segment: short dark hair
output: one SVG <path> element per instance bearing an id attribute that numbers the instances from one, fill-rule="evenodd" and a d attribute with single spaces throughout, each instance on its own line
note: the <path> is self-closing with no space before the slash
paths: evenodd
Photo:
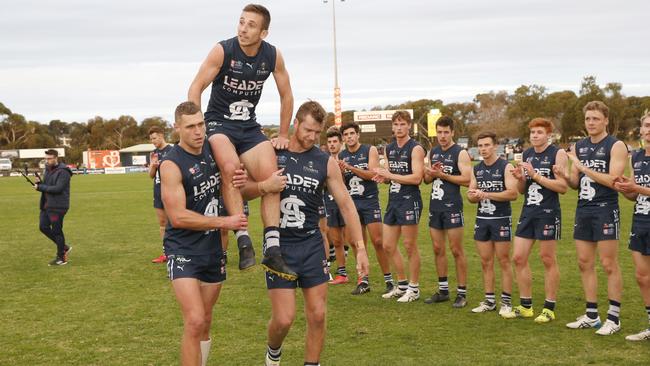
<path id="1" fill-rule="evenodd" d="M 271 17 L 270 18 L 270 13 L 267 8 L 262 5 L 256 4 L 247 4 L 243 9 L 244 12 L 250 12 L 258 14 L 262 16 L 263 17 L 263 21 L 261 25 L 262 30 L 268 30 L 270 25 Z"/>
<path id="2" fill-rule="evenodd" d="M 491 138 L 493 144 L 496 144 L 496 133 L 495 133 L 491 131 L 484 131 L 479 134 L 477 138 L 477 141 L 484 138 Z"/>
<path id="3" fill-rule="evenodd" d="M 201 111 L 200 107 L 193 102 L 189 101 L 185 101 L 177 106 L 175 112 L 175 122 L 178 123 L 181 121 L 181 117 L 184 115 L 193 115 Z"/>
<path id="4" fill-rule="evenodd" d="M 343 133 L 348 129 L 353 128 L 358 135 L 360 132 L 360 128 L 358 124 L 354 122 L 347 122 L 343 124 L 340 129 L 341 133 Z"/>
<path id="5" fill-rule="evenodd" d="M 411 115 L 407 111 L 401 110 L 394 112 L 391 119 L 392 123 L 398 119 L 402 120 L 410 124 L 412 123 Z"/>
<path id="6" fill-rule="evenodd" d="M 301 105 L 298 109 L 295 117 L 299 122 L 303 122 L 307 115 L 310 115 L 315 121 L 321 125 L 323 124 L 326 118 L 327 114 L 322 106 L 318 102 L 309 100 Z"/>
<path id="7" fill-rule="evenodd" d="M 339 127 L 333 126 L 329 128 L 326 133 L 326 138 L 337 137 L 339 140 L 340 142 L 342 139 L 342 135 L 338 128 Z"/>
<path id="8" fill-rule="evenodd" d="M 57 150 L 55 149 L 49 149 L 45 151 L 45 155 L 51 155 L 55 157 L 58 157 L 59 154 Z"/>
<path id="9" fill-rule="evenodd" d="M 609 109 L 607 105 L 601 101 L 589 101 L 584 107 L 582 112 L 586 114 L 587 111 L 598 111 L 602 113 L 605 118 L 608 118 L 609 114 Z"/>
<path id="10" fill-rule="evenodd" d="M 155 134 L 153 133 L 163 134 L 164 136 L 164 130 L 159 126 L 151 126 L 148 131 L 148 135 Z"/>
<path id="11" fill-rule="evenodd" d="M 439 118 L 436 123 L 436 127 L 438 126 L 445 127 L 449 127 L 452 132 L 454 129 L 454 122 L 452 118 L 448 116 L 443 116 Z"/>

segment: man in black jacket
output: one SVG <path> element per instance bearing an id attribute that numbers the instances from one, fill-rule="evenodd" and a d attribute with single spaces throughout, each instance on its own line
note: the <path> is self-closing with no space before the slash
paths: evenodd
<path id="1" fill-rule="evenodd" d="M 42 181 L 38 178 L 34 188 L 38 191 L 42 192 L 40 202 L 40 222 L 39 227 L 42 233 L 56 244 L 57 248 L 57 253 L 56 258 L 49 263 L 50 266 L 59 266 L 67 264 L 67 258 L 71 247 L 65 244 L 65 240 L 63 230 L 63 219 L 69 208 L 70 192 L 70 179 L 72 175 L 72 171 L 64 164 L 58 162 L 58 150 L 50 149 L 45 152 L 46 166 L 45 172 Z"/>

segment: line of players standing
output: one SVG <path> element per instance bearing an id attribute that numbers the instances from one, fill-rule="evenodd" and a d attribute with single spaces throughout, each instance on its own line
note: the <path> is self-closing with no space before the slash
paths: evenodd
<path id="1" fill-rule="evenodd" d="M 573 329 L 595 328 L 598 335 L 609 335 L 620 331 L 622 277 L 617 259 L 620 225 L 618 192 L 636 201 L 629 247 L 636 267 L 636 275 L 650 324 L 650 184 L 650 148 L 632 154 L 633 177 L 623 176 L 628 154 L 626 145 L 606 132 L 609 110 L 603 102 L 590 102 L 585 107 L 585 128 L 589 134 L 567 152 L 549 143 L 554 126 L 548 119 L 536 118 L 529 123 L 531 147 L 524 152 L 522 161 L 514 165 L 496 155 L 496 134 L 483 131 L 476 141 L 483 160 L 473 167 L 468 153 L 453 142 L 454 124 L 451 118 L 443 117 L 436 123 L 438 145 L 428 153 L 428 165 L 424 166 L 425 151 L 409 134 L 411 123 L 410 115 L 400 111 L 393 116 L 392 124 L 395 140 L 385 147 L 386 168 L 380 167 L 379 153 L 374 146 L 359 143 L 360 128 L 352 122 L 327 131 L 327 149 L 337 159 L 347 187 L 359 214 L 365 241 L 370 236 L 385 283 L 384 299 L 396 298 L 401 303 L 416 301 L 420 296 L 419 284 L 420 256 L 417 246 L 418 223 L 423 208 L 419 186 L 422 181 L 432 184 L 429 211 L 429 230 L 433 246 L 438 277 L 438 290 L 424 301 L 429 304 L 450 301 L 445 240 L 455 260 L 457 287 L 453 308 L 464 308 L 467 303 L 467 262 L 462 243 L 465 224 L 460 186 L 468 186 L 467 199 L 478 206 L 473 237 L 481 260 L 485 298 L 472 312 L 479 313 L 496 310 L 494 261 L 496 257 L 501 273 L 501 290 L 499 315 L 507 319 L 533 317 L 532 275 L 528 260 L 534 241 L 540 242 L 540 257 L 544 267 L 545 302 L 534 322 L 545 323 L 555 320 L 555 308 L 560 276 L 556 256 L 556 246 L 561 237 L 561 213 L 559 195 L 567 192 L 568 188 L 579 189 L 574 236 L 586 303 L 585 313 L 566 326 Z M 336 274 L 330 285 L 349 283 L 345 254 L 345 225 L 334 202 L 326 194 L 327 236 L 336 258 Z M 602 323 L 597 310 L 596 253 L 608 278 L 609 307 L 606 320 Z M 514 250 L 511 258 L 512 226 L 511 201 L 516 200 L 521 193 L 525 200 L 514 237 Z M 389 183 L 389 198 L 382 225 L 377 183 Z M 370 278 L 366 275 L 357 279 L 353 296 L 370 292 Z M 650 147 L 650 115 L 641 119 L 641 139 Z M 512 262 L 520 296 L 520 305 L 513 307 L 511 298 L 513 279 Z M 408 258 L 408 276 L 397 245 L 401 236 Z M 629 336 L 628 340 L 650 340 L 650 328 Z M 398 273 L 395 284 L 390 266 Z"/>

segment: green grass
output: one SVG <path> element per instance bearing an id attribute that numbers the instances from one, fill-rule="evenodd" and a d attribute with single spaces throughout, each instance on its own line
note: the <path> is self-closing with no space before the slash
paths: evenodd
<path id="1" fill-rule="evenodd" d="M 178 365 L 182 321 L 163 266 L 148 262 L 161 251 L 157 225 L 151 202 L 151 180 L 143 174 L 116 176 L 78 176 L 73 178 L 71 210 L 64 220 L 68 242 L 74 247 L 68 266 L 50 269 L 46 264 L 55 254 L 54 246 L 38 230 L 38 195 L 20 178 L 0 178 L 0 272 L 2 276 L 0 306 L 0 365 Z M 373 292 L 359 297 L 350 296 L 353 284 L 331 287 L 329 294 L 328 333 L 321 361 L 326 365 L 511 364 L 526 365 L 541 364 L 650 364 L 650 349 L 647 343 L 637 344 L 624 341 L 624 335 L 641 330 L 647 323 L 627 245 L 632 209 L 631 203 L 621 198 L 622 238 L 619 252 L 625 287 L 622 305 L 622 332 L 611 337 L 599 337 L 589 330 L 574 331 L 566 329 L 564 324 L 583 312 L 583 297 L 571 233 L 576 199 L 575 191 L 563 197 L 563 236 L 558 253 L 561 275 L 556 322 L 540 326 L 529 320 L 503 320 L 495 314 L 471 314 L 468 308 L 454 311 L 449 304 L 426 305 L 422 302 L 400 304 L 380 298 L 382 279 L 371 248 Z M 261 271 L 241 273 L 236 269 L 236 254 L 228 266 L 228 279 L 216 308 L 212 330 L 213 344 L 210 365 L 261 365 L 265 349 L 265 334 L 270 308 Z M 476 207 L 467 203 L 465 242 L 469 263 L 469 303 L 473 306 L 483 298 L 480 263 L 471 238 Z M 425 216 L 420 226 L 419 248 L 422 255 L 421 288 L 425 297 L 437 287 L 431 246 Z M 304 316 L 300 312 L 283 348 L 284 365 L 302 365 L 305 325 Z M 543 300 L 543 271 L 535 248 L 531 261 L 534 277 L 534 299 L 537 312 Z M 261 232 L 258 201 L 251 203 L 253 240 L 260 244 Z M 599 267 L 599 296 L 601 317 L 607 312 L 605 278 Z M 454 267 L 450 260 L 450 289 L 456 287 Z M 521 197 L 513 207 L 516 217 L 520 212 Z M 386 202 L 386 189 L 382 188 L 382 207 Z M 425 203 L 431 188 L 423 187 Z"/>

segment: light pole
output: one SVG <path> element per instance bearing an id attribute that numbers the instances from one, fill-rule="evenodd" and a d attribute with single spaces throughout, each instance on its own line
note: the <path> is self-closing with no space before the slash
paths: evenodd
<path id="1" fill-rule="evenodd" d="M 334 64 L 334 109 L 335 117 L 334 122 L 335 126 L 340 127 L 342 122 L 341 111 L 341 99 L 340 88 L 338 82 L 338 70 L 337 57 L 336 34 L 336 25 L 335 6 L 336 0 L 331 0 L 332 6 L 332 13 L 333 35 Z M 324 4 L 328 2 L 328 0 L 323 0 Z"/>

